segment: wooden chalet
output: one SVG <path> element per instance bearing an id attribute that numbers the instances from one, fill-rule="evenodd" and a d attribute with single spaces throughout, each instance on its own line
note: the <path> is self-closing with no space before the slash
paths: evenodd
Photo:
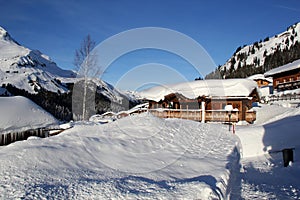
<path id="1" fill-rule="evenodd" d="M 244 93 L 240 95 L 233 94 L 231 95 L 224 95 L 216 96 L 201 94 L 195 98 L 189 98 L 187 97 L 179 91 L 170 93 L 166 95 L 158 101 L 149 99 L 149 104 L 148 111 L 155 115 L 159 117 L 166 118 L 180 118 L 187 119 L 204 122 L 216 121 L 219 122 L 231 122 L 246 121 L 250 123 L 254 122 L 256 118 L 256 113 L 252 109 L 252 103 L 259 100 L 259 96 L 256 87 L 252 87 L 252 89 L 248 91 L 246 96 Z M 226 105 L 232 105 L 233 110 L 225 110 Z M 237 82 L 240 80 L 236 80 L 236 84 L 240 84 Z M 252 86 L 257 86 L 255 82 Z M 225 94 L 229 92 L 225 90 Z M 227 80 L 221 80 L 224 82 Z"/>
<path id="2" fill-rule="evenodd" d="M 285 91 L 288 90 L 292 90 L 300 88 L 300 59 L 293 62 L 271 70 L 265 73 L 265 77 L 272 77 L 273 79 L 273 87 L 274 91 L 279 92 Z"/>

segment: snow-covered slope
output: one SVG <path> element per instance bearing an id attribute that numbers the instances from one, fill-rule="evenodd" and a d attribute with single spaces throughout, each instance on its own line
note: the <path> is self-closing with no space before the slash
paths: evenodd
<path id="1" fill-rule="evenodd" d="M 290 48 L 294 43 L 295 45 L 296 41 L 300 42 L 300 23 L 297 24 L 292 26 L 286 31 L 276 36 L 272 37 L 265 41 L 257 43 L 257 45 L 254 44 L 243 47 L 240 51 L 238 51 L 234 57 L 237 62 L 234 65 L 235 70 L 238 66 L 239 55 L 246 54 L 247 56 L 247 60 L 246 58 L 245 62 L 248 66 L 252 64 L 258 66 L 263 64 L 265 60 L 265 56 L 274 53 L 277 49 L 281 49 Z M 231 66 L 231 62 L 232 58 L 225 63 L 222 68 L 227 68 L 225 69 L 229 70 Z M 259 60 L 259 64 L 257 63 L 256 65 L 255 60 Z M 244 63 L 241 63 L 242 67 Z"/>
<path id="2" fill-rule="evenodd" d="M 293 57 L 297 58 L 296 54 L 300 55 L 299 54 L 299 50 L 296 50 L 288 55 L 283 55 L 282 51 L 290 50 L 292 48 L 298 48 L 300 40 L 300 23 L 291 26 L 285 31 L 275 36 L 271 37 L 267 37 L 262 41 L 254 43 L 250 45 L 246 45 L 238 48 L 231 58 L 227 59 L 226 63 L 219 67 L 218 70 L 223 78 L 229 77 L 231 78 L 236 77 L 245 77 L 258 73 L 263 73 L 275 67 L 282 65 L 282 62 L 289 62 L 293 61 Z M 269 57 L 268 63 L 265 63 L 268 56 L 272 55 L 277 52 L 277 58 Z M 213 73 L 207 76 L 208 77 L 213 75 Z M 248 68 L 241 69 L 246 66 Z M 259 67 L 258 71 L 254 71 Z M 280 61 L 275 60 L 280 58 Z M 297 47 L 294 45 L 297 44 Z M 297 53 L 294 52 L 297 51 Z M 281 54 L 281 56 L 278 55 Z"/>
<path id="3" fill-rule="evenodd" d="M 67 70 L 63 70 L 56 65 L 49 57 L 43 54 L 37 50 L 31 50 L 25 47 L 19 45 L 7 32 L 7 31 L 0 27 L 0 80 L 2 84 L 11 84 L 20 89 L 23 89 L 31 93 L 35 93 L 35 89 L 39 89 L 41 87 L 49 91 L 55 92 L 59 91 L 65 93 L 66 89 L 55 80 L 60 77 L 75 77 L 75 74 L 72 72 Z"/>
<path id="4" fill-rule="evenodd" d="M 14 131 L 18 131 L 45 127 L 49 125 L 58 124 L 58 121 L 51 115 L 45 111 L 40 107 L 28 99 L 20 96 L 14 97 L 0 97 L 0 135 L 7 132 Z"/>

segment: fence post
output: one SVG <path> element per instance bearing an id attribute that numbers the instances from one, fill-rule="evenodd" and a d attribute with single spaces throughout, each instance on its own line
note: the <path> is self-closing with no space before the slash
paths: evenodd
<path id="1" fill-rule="evenodd" d="M 206 113 L 205 108 L 205 103 L 203 100 L 201 103 L 201 111 L 202 111 L 201 115 L 202 113 L 201 118 L 201 122 L 204 123 L 205 123 L 205 111 Z"/>

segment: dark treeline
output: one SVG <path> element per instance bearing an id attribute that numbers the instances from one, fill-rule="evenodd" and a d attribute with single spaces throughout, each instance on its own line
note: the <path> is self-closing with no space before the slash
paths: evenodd
<path id="1" fill-rule="evenodd" d="M 72 95 L 73 85 L 69 85 L 69 92 L 62 93 L 58 91 L 59 92 L 52 92 L 41 88 L 35 93 L 30 93 L 23 89 L 20 89 L 10 84 L 4 85 L 1 87 L 6 89 L 9 93 L 14 96 L 23 96 L 28 98 L 44 109 L 58 119 L 64 121 L 69 121 L 73 119 L 78 119 L 72 111 Z M 132 107 L 138 103 L 127 100 L 129 99 L 123 96 L 123 102 L 120 104 L 111 101 L 109 98 L 98 92 L 96 92 L 95 99 L 95 111 L 97 114 L 101 114 L 107 111 L 118 111 L 127 109 Z M 101 88 L 97 88 L 97 91 L 102 89 Z"/>

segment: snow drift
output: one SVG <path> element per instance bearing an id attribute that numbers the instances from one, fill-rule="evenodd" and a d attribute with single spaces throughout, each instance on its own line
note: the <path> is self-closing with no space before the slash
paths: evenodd
<path id="1" fill-rule="evenodd" d="M 297 133 L 296 133 L 300 126 L 299 122 L 300 118 L 300 109 L 286 108 L 281 106 L 275 105 L 258 105 L 260 106 L 253 109 L 257 111 L 257 119 L 254 126 L 248 127 L 238 127 L 236 132 L 241 141 L 242 147 L 242 155 L 244 158 L 248 157 L 259 156 L 267 154 L 273 151 L 280 151 L 285 148 L 299 148 L 300 146 L 298 139 Z"/>
<path id="2" fill-rule="evenodd" d="M 177 119 L 167 120 L 154 117 L 150 114 L 145 113 L 140 115 L 124 118 L 105 125 L 85 124 L 79 124 L 57 136 L 44 139 L 21 141 L 1 148 L 0 155 L 0 175 L 4 178 L 0 180 L 0 198 L 56 198 L 63 199 L 68 198 L 129 199 L 226 199 L 230 192 L 232 172 L 235 172 L 238 165 L 238 152 L 236 148 L 237 137 L 227 132 L 227 127 L 210 124 L 203 124 L 191 121 Z"/>

